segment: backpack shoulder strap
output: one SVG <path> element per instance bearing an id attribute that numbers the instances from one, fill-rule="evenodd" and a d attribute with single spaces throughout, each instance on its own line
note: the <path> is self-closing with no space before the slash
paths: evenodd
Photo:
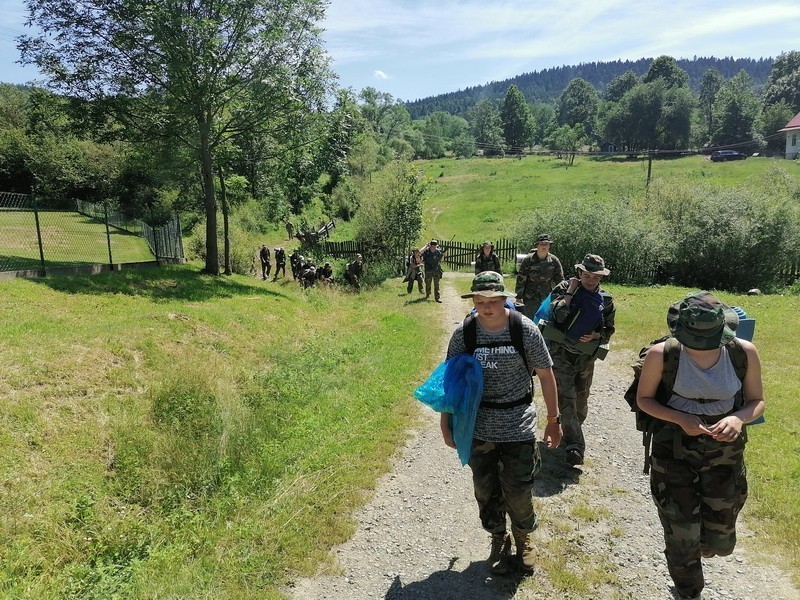
<path id="1" fill-rule="evenodd" d="M 477 326 L 475 316 L 471 313 L 463 320 L 463 327 L 462 331 L 463 335 L 466 353 L 472 356 L 477 346 Z"/>
<path id="2" fill-rule="evenodd" d="M 740 380 L 744 380 L 745 375 L 747 371 L 747 365 L 748 361 L 746 352 L 740 343 L 738 339 L 734 337 L 726 346 L 728 350 L 729 358 L 733 366 L 737 376 Z"/>
<path id="3" fill-rule="evenodd" d="M 525 364 L 526 369 L 529 369 L 528 362 L 524 345 L 523 335 L 522 314 L 515 310 L 509 310 L 509 327 L 511 342 L 514 347 L 523 360 Z"/>
<path id="4" fill-rule="evenodd" d="M 671 395 L 676 378 L 680 357 L 681 344 L 674 337 L 670 337 L 665 341 L 664 352 L 664 365 L 662 377 L 662 381 L 669 395 Z"/>

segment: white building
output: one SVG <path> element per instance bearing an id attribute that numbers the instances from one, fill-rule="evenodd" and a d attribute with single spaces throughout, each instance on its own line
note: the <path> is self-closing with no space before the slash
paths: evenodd
<path id="1" fill-rule="evenodd" d="M 786 159 L 795 159 L 800 151 L 800 112 L 794 118 L 790 120 L 785 127 L 779 130 L 779 132 L 786 132 Z"/>

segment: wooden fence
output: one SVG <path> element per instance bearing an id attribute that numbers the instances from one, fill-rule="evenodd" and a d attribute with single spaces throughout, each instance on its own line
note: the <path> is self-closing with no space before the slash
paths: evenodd
<path id="1" fill-rule="evenodd" d="M 442 262 L 446 265 L 453 269 L 459 269 L 471 266 L 481 249 L 482 242 L 473 243 L 453 241 L 440 241 L 442 249 L 447 251 Z M 500 258 L 501 262 L 515 262 L 516 259 L 517 249 L 515 242 L 505 239 L 501 239 L 494 242 L 494 252 Z"/>

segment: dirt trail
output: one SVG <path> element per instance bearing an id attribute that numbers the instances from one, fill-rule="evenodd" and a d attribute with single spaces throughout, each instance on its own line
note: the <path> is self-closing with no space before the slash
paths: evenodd
<path id="1" fill-rule="evenodd" d="M 441 443 L 437 414 L 422 407 L 424 422 L 395 459 L 392 471 L 380 479 L 372 500 L 353 516 L 358 521 L 356 532 L 348 542 L 332 550 L 341 572 L 300 579 L 285 592 L 295 600 L 355 600 L 384 598 L 388 600 L 483 600 L 548 598 L 665 600 L 673 598 L 671 584 L 664 562 L 662 532 L 650 497 L 647 477 L 641 475 L 642 458 L 641 437 L 633 426 L 631 414 L 622 398 L 629 376 L 630 357 L 611 352 L 607 360 L 597 364 L 586 428 L 587 448 L 586 464 L 579 470 L 566 467 L 562 450 L 543 451 L 543 466 L 535 485 L 537 513 L 541 524 L 534 534 L 543 549 L 555 538 L 567 539 L 571 548 L 579 548 L 579 556 L 568 556 L 569 561 L 581 560 L 610 572 L 605 581 L 587 583 L 590 592 L 567 592 L 540 574 L 527 578 L 490 575 L 485 561 L 489 550 L 489 537 L 481 528 L 473 495 L 469 468 L 462 468 L 454 452 Z M 703 600 L 796 600 L 800 595 L 785 572 L 762 563 L 747 548 L 757 546 L 751 533 L 742 525 L 739 546 L 732 556 L 704 561 L 707 585 Z M 448 273 L 442 283 L 443 314 L 447 332 L 451 332 L 469 307 L 457 294 L 452 281 L 461 275 Z M 542 411 L 541 397 L 536 402 Z"/>

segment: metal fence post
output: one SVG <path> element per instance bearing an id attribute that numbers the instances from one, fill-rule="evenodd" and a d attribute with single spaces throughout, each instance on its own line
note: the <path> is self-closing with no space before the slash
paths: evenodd
<path id="1" fill-rule="evenodd" d="M 105 225 L 107 240 L 109 263 L 110 270 L 113 272 L 114 268 L 110 236 L 109 222 L 108 211 L 108 207 L 107 202 L 103 202 L 104 209 Z"/>
<path id="2" fill-rule="evenodd" d="M 46 276 L 45 264 L 45 260 L 44 256 L 40 222 L 37 203 L 35 198 L 32 198 L 32 202 L 34 213 L 40 259 L 40 276 Z"/>

